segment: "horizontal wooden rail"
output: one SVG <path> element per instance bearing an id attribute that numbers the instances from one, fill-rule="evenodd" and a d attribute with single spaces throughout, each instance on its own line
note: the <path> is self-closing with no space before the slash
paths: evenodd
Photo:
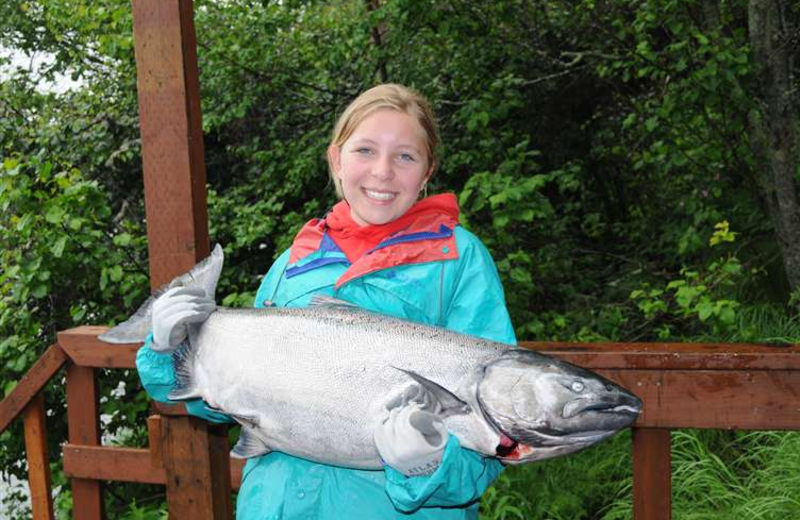
<path id="1" fill-rule="evenodd" d="M 136 354 L 141 344 L 112 345 L 99 340 L 97 336 L 108 330 L 108 327 L 90 326 L 82 326 L 57 333 L 58 343 L 77 366 L 97 368 L 135 368 L 135 360 Z"/>
<path id="2" fill-rule="evenodd" d="M 107 446 L 81 446 L 67 443 L 62 447 L 64 470 L 66 475 L 73 478 L 156 484 L 166 485 L 166 474 L 163 466 L 154 465 L 150 449 Z M 231 478 L 234 489 L 238 489 L 241 478 L 244 462 L 239 459 L 231 459 Z"/>
<path id="3" fill-rule="evenodd" d="M 529 341 L 520 343 L 521 347 L 542 352 L 565 360 L 592 370 L 609 369 L 623 369 L 627 370 L 644 369 L 671 370 L 681 369 L 692 370 L 800 370 L 800 345 L 776 346 L 756 344 L 680 343 L 586 343 Z"/>
<path id="4" fill-rule="evenodd" d="M 163 484 L 167 481 L 163 467 L 154 467 L 152 463 L 150 449 L 101 446 L 87 446 L 75 445 L 67 443 L 62 447 L 64 471 L 67 476 L 74 478 L 157 484 Z"/>

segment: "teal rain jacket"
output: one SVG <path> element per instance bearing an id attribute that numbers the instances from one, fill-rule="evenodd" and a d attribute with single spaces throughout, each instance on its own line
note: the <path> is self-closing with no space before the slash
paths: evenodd
<path id="1" fill-rule="evenodd" d="M 511 344 L 517 343 L 505 305 L 503 291 L 494 263 L 487 250 L 473 234 L 456 225 L 449 227 L 439 222 L 427 222 L 385 240 L 367 255 L 369 262 L 356 261 L 352 265 L 324 230 L 324 221 L 314 220 L 298 235 L 292 248 L 278 258 L 263 280 L 256 297 L 256 306 L 302 307 L 308 305 L 313 295 L 328 295 L 379 312 Z M 356 470 L 319 464 L 278 452 L 247 460 L 237 503 L 237 520 L 299 519 L 473 519 L 478 517 L 478 499 L 503 469 L 500 462 L 460 447 L 456 437 L 450 436 L 440 467 L 432 475 L 408 478 L 388 466 L 382 471 Z M 147 342 L 137 355 L 137 367 L 146 390 L 156 401 L 169 402 L 167 395 L 175 382 L 169 354 L 154 353 Z M 207 410 L 201 400 L 186 403 L 190 413 L 215 422 L 229 422 L 227 417 Z"/>

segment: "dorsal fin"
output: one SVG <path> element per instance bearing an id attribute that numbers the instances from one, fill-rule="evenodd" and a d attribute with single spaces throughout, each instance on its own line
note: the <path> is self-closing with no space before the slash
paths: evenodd
<path id="1" fill-rule="evenodd" d="M 308 307 L 332 307 L 359 308 L 358 306 L 352 303 L 326 295 L 318 294 L 314 294 L 311 299 Z"/>

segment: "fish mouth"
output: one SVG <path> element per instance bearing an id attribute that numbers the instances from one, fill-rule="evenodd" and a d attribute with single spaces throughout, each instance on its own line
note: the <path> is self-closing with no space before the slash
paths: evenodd
<path id="1" fill-rule="evenodd" d="M 634 421 L 641 411 L 641 401 L 634 396 L 621 396 L 612 401 L 596 401 L 588 399 L 574 399 L 566 404 L 562 410 L 562 417 L 565 419 L 570 419 L 584 413 L 591 412 L 602 414 L 612 414 L 618 416 L 623 420 L 629 419 Z"/>
<path id="2" fill-rule="evenodd" d="M 496 456 L 502 459 L 510 457 L 517 451 L 519 446 L 519 442 L 509 437 L 500 430 L 500 439 L 498 444 L 496 448 Z"/>
<path id="3" fill-rule="evenodd" d="M 531 460 L 535 460 L 549 458 L 559 453 L 569 453 L 594 444 L 614 435 L 618 430 L 607 430 L 587 431 L 572 433 L 560 433 L 540 431 L 527 432 L 525 442 L 518 441 L 501 432 L 501 438 L 496 450 L 496 457 L 506 464 L 517 464 Z"/>

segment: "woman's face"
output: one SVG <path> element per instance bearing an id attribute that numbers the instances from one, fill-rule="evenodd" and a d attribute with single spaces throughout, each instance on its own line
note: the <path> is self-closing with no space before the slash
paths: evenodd
<path id="1" fill-rule="evenodd" d="M 345 199 L 350 205 L 352 218 L 360 225 L 377 225 L 389 223 L 400 217 L 416 202 L 418 195 L 429 175 L 431 167 L 427 158 L 425 132 L 415 117 L 405 113 L 388 110 L 379 110 L 364 119 L 341 147 L 331 146 L 328 151 L 336 178 L 341 182 L 341 188 Z"/>

